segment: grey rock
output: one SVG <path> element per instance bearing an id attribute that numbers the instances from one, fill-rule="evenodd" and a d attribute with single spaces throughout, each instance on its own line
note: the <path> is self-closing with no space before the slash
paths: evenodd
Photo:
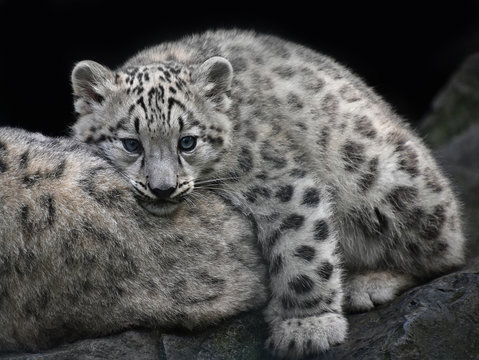
<path id="1" fill-rule="evenodd" d="M 372 311 L 348 316 L 350 324 L 349 337 L 347 341 L 321 356 L 320 360 L 341 359 L 388 359 L 392 360 L 431 359 L 437 360 L 466 359 L 479 359 L 479 259 L 476 259 L 467 269 L 446 275 L 422 286 L 411 289 L 389 304 L 384 305 Z"/>
<path id="2" fill-rule="evenodd" d="M 466 255 L 468 259 L 474 258 L 479 256 L 479 169 L 458 165 L 453 162 L 447 162 L 443 159 L 443 167 L 451 180 L 454 188 L 462 204 L 463 212 L 463 218 L 465 234 L 468 241 L 466 249 Z"/>
<path id="3" fill-rule="evenodd" d="M 479 112 L 476 114 L 477 118 L 477 123 L 473 124 L 466 130 L 460 134 L 455 136 L 448 142 L 444 144 L 435 150 L 435 154 L 438 160 L 445 166 L 452 165 L 465 167 L 479 171 Z M 479 88 L 478 86 L 477 92 L 479 92 Z"/>
<path id="4" fill-rule="evenodd" d="M 160 335 L 154 331 L 127 331 L 121 334 L 95 339 L 87 339 L 68 344 L 46 351 L 38 353 L 10 354 L 0 355 L 0 360 L 103 360 L 107 359 L 130 360 L 161 360 L 161 344 Z"/>
<path id="5" fill-rule="evenodd" d="M 236 318 L 228 321 L 218 327 L 213 328 L 198 334 L 178 335 L 166 334 L 162 336 L 166 359 L 171 360 L 234 360 L 273 359 L 264 348 L 264 344 L 267 334 L 267 326 L 263 320 L 260 310 Z"/>
<path id="6" fill-rule="evenodd" d="M 469 240 L 468 253 L 468 258 L 479 256 L 479 53 L 469 57 L 436 98 L 431 112 L 424 120 L 419 128 L 427 142 L 435 147 L 434 154 L 450 179 L 463 205 L 465 233 Z"/>
<path id="7" fill-rule="evenodd" d="M 425 135 L 425 140 L 434 148 L 435 148 L 450 141 L 453 137 L 462 133 L 468 129 L 473 124 L 478 122 L 479 106 L 479 53 L 470 56 L 453 76 L 449 82 L 436 98 L 433 103 L 431 111 L 424 119 L 419 127 L 420 132 Z"/>

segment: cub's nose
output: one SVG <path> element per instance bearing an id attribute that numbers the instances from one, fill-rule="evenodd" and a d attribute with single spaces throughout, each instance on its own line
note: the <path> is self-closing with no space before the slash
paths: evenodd
<path id="1" fill-rule="evenodd" d="M 171 194 L 175 191 L 176 187 L 162 188 L 152 188 L 150 187 L 151 192 L 160 199 L 164 200 L 170 197 Z"/>

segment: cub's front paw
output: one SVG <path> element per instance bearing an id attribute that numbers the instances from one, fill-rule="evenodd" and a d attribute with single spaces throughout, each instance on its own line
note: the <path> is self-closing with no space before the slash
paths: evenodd
<path id="1" fill-rule="evenodd" d="M 276 356 L 283 358 L 300 358 L 309 355 L 318 354 L 328 350 L 331 346 L 343 342 L 346 336 L 348 326 L 346 318 L 342 314 L 334 313 L 326 313 L 321 315 L 302 318 L 295 318 L 274 322 L 270 326 L 270 336 L 266 342 L 266 347 Z"/>

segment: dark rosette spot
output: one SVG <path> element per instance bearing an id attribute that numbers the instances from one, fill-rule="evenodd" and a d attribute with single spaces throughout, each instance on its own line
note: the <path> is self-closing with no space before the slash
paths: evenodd
<path id="1" fill-rule="evenodd" d="M 314 225 L 314 236 L 315 240 L 319 241 L 323 241 L 327 239 L 329 235 L 329 227 L 326 221 L 324 220 L 317 220 Z"/>
<path id="2" fill-rule="evenodd" d="M 307 293 L 311 291 L 314 285 L 314 283 L 312 279 L 308 276 L 304 274 L 300 275 L 299 275 L 289 282 L 289 284 L 290 288 L 296 292 L 296 293 L 301 294 Z"/>
<path id="3" fill-rule="evenodd" d="M 320 277 L 324 280 L 329 280 L 331 276 L 334 269 L 334 267 L 331 263 L 327 262 L 325 262 L 318 267 L 317 272 Z"/>
<path id="4" fill-rule="evenodd" d="M 316 251 L 315 250 L 313 247 L 307 245 L 304 245 L 297 247 L 294 254 L 297 257 L 299 257 L 307 261 L 311 261 L 315 256 Z"/>

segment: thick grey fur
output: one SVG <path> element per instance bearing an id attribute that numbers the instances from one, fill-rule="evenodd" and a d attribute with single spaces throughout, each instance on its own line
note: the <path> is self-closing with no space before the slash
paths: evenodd
<path id="1" fill-rule="evenodd" d="M 208 193 L 192 207 L 184 203 L 172 217 L 157 217 L 139 207 L 128 181 L 107 162 L 82 143 L 67 138 L 50 138 L 16 129 L 0 128 L 0 351 L 26 350 L 31 351 L 52 346 L 59 342 L 114 333 L 133 327 L 165 328 L 178 326 L 192 328 L 209 325 L 235 313 L 257 307 L 265 302 L 267 294 L 265 286 L 266 270 L 256 245 L 251 224 L 216 195 Z"/>

